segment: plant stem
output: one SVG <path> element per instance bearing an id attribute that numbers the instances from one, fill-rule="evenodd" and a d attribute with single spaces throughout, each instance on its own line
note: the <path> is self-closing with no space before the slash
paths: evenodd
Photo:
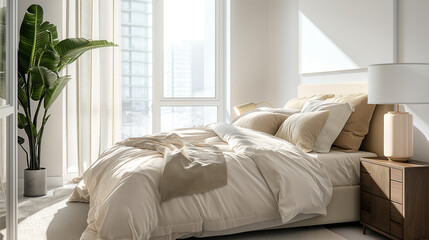
<path id="1" fill-rule="evenodd" d="M 28 126 L 29 130 L 30 131 L 26 132 L 29 141 L 30 155 L 30 169 L 33 169 L 33 162 L 36 158 L 35 145 L 36 143 L 35 138 L 33 132 L 31 118 L 31 114 L 30 116 L 29 109 L 31 107 L 26 107 L 28 108 L 24 108 L 24 112 L 26 116 Z"/>
<path id="2" fill-rule="evenodd" d="M 28 102 L 28 112 L 30 114 L 26 117 L 30 117 L 30 121 L 31 119 L 31 109 L 30 104 L 31 106 L 30 99 L 31 99 L 30 96 L 31 98 L 30 93 L 30 89 L 31 77 L 28 73 L 28 81 L 26 85 L 26 91 Z"/>
<path id="3" fill-rule="evenodd" d="M 33 123 L 36 128 L 37 128 L 38 117 L 39 111 L 43 101 L 42 101 L 45 95 L 45 93 L 43 93 L 39 101 L 35 114 L 33 119 Z"/>
<path id="4" fill-rule="evenodd" d="M 30 168 L 28 156 L 28 153 L 22 145 L 23 144 L 19 144 L 22 149 L 26 154 L 27 169 L 29 169 Z"/>
<path id="5" fill-rule="evenodd" d="M 47 120 L 46 116 L 48 111 L 49 110 L 45 109 L 43 117 L 43 121 L 38 135 L 37 149 L 38 151 L 37 160 L 36 165 L 37 163 L 37 169 L 40 169 L 40 164 L 41 150 L 41 146 L 43 134 L 45 125 L 47 121 Z"/>
<path id="6" fill-rule="evenodd" d="M 36 159 L 36 141 L 33 130 L 33 124 L 31 120 L 32 119 L 31 110 L 30 86 L 31 81 L 31 77 L 29 74 L 26 85 L 26 92 L 28 101 L 28 105 L 24 110 L 26 117 L 29 130 L 27 134 L 29 142 L 30 154 L 30 169 L 34 169 L 34 164 L 33 164 Z"/>

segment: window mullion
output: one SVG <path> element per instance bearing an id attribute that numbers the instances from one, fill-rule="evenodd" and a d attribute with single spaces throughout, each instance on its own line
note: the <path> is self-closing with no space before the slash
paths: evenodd
<path id="1" fill-rule="evenodd" d="M 216 46 L 216 92 L 216 96 L 219 101 L 218 116 L 218 122 L 224 122 L 225 120 L 225 87 L 225 69 L 226 65 L 225 64 L 226 42 L 225 35 L 226 23 L 225 19 L 226 13 L 225 4 L 225 0 L 216 0 L 216 14 L 215 12 L 216 20 L 215 19 L 216 26 L 216 30 L 215 34 L 216 38 L 215 42 Z"/>
<path id="2" fill-rule="evenodd" d="M 164 51 L 163 36 L 163 8 L 164 0 L 157 0 L 153 2 L 153 39 L 153 63 L 152 94 L 152 132 L 159 132 L 161 127 L 160 126 L 161 118 L 160 107 L 160 103 L 162 98 L 163 78 Z"/>
<path id="3" fill-rule="evenodd" d="M 167 106 L 216 106 L 220 107 L 220 105 L 221 105 L 219 101 L 204 101 L 186 100 L 183 100 L 179 101 L 160 101 L 159 105 L 160 107 Z"/>

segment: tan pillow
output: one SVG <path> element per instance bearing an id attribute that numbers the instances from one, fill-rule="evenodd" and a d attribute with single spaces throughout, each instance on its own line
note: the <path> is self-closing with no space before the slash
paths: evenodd
<path id="1" fill-rule="evenodd" d="M 268 112 L 273 113 L 280 114 L 284 115 L 289 116 L 296 113 L 298 113 L 301 111 L 294 109 L 275 108 L 267 107 L 260 107 L 248 112 L 242 114 L 234 119 L 232 122 L 233 123 L 246 116 L 255 112 Z"/>
<path id="2" fill-rule="evenodd" d="M 360 147 L 361 143 L 368 132 L 371 119 L 375 108 L 375 104 L 367 104 L 368 96 L 364 93 L 359 94 L 341 95 L 330 98 L 326 101 L 341 103 L 350 103 L 355 106 L 355 110 L 350 116 L 339 135 L 334 142 L 333 145 L 349 151 L 357 151 Z"/>
<path id="3" fill-rule="evenodd" d="M 277 131 L 279 127 L 284 121 L 288 116 L 286 115 L 276 113 L 257 111 L 259 112 L 254 112 L 247 114 L 236 121 L 232 124 L 235 126 L 252 129 L 274 135 Z"/>
<path id="4" fill-rule="evenodd" d="M 302 150 L 306 152 L 311 152 L 317 139 L 328 118 L 330 111 L 326 110 L 325 111 L 321 111 L 301 113 L 294 114 L 287 118 L 280 127 L 275 136 L 283 139 L 290 142 L 298 147 Z"/>
<path id="5" fill-rule="evenodd" d="M 290 100 L 285 104 L 284 108 L 287 109 L 294 109 L 301 110 L 304 105 L 307 101 L 311 99 L 324 100 L 334 97 L 334 95 L 332 94 L 321 94 L 319 95 L 315 95 L 308 97 L 294 98 Z"/>

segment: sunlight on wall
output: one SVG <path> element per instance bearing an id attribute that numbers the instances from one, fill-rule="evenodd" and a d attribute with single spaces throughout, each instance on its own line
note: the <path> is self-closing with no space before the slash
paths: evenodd
<path id="1" fill-rule="evenodd" d="M 348 69 L 357 69 L 360 67 L 330 39 L 310 20 L 300 11 L 299 13 L 300 25 L 300 73 L 308 73 L 334 71 Z"/>

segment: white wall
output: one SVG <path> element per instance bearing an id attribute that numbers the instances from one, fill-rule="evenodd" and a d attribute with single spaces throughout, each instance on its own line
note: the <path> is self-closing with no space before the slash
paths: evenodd
<path id="1" fill-rule="evenodd" d="M 48 178 L 48 185 L 55 186 L 61 185 L 63 180 L 63 115 L 62 111 L 63 101 L 61 95 L 54 104 L 48 113 L 50 113 L 51 117 L 46 125 L 42 145 L 41 166 L 47 168 Z M 21 24 L 23 16 L 27 9 L 32 4 L 38 4 L 42 6 L 44 10 L 44 19 L 54 24 L 56 24 L 60 39 L 62 39 L 63 28 L 62 24 L 63 10 L 63 0 L 19 0 L 18 7 L 18 15 L 19 25 Z M 25 154 L 19 147 L 19 160 L 18 167 L 19 178 L 23 178 L 23 173 L 26 168 L 26 163 Z M 27 140 L 23 131 L 19 131 L 19 135 L 24 137 Z"/>
<path id="2" fill-rule="evenodd" d="M 298 72 L 299 68 L 298 56 L 299 52 L 298 35 L 299 31 L 298 10 L 298 0 L 272 0 L 266 1 L 267 7 L 267 21 L 266 25 L 267 33 L 266 37 L 267 59 L 260 62 L 266 62 L 265 100 L 270 103 L 275 107 L 283 107 L 286 102 L 291 98 L 297 96 L 297 88 L 299 84 L 299 76 Z"/>
<path id="3" fill-rule="evenodd" d="M 429 1 L 425 0 L 415 0 L 411 1 L 407 0 L 398 0 L 398 62 L 416 62 L 429 63 L 429 27 L 429 17 L 428 13 L 429 5 Z M 429 105 L 425 104 L 426 105 L 409 105 L 405 106 L 406 110 L 413 114 L 414 120 L 414 158 L 429 162 Z"/>
<path id="4" fill-rule="evenodd" d="M 230 75 L 230 105 L 230 109 L 239 104 L 249 102 L 259 102 L 265 100 L 266 58 L 266 0 L 230 0 L 230 67 L 229 71 Z"/>

